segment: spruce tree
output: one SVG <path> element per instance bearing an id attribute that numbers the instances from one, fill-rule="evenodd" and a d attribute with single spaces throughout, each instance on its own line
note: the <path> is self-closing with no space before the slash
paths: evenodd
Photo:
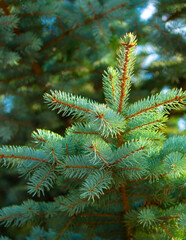
<path id="1" fill-rule="evenodd" d="M 35 143 L 34 147 L 4 146 L 0 149 L 0 158 L 4 167 L 17 167 L 20 174 L 28 179 L 28 191 L 33 197 L 42 195 L 51 189 L 57 184 L 65 194 L 58 195 L 53 201 L 49 202 L 29 200 L 25 201 L 20 205 L 16 205 L 3 208 L 0 213 L 0 222 L 6 226 L 22 227 L 27 224 L 31 230 L 30 235 L 26 238 L 30 240 L 43 239 L 73 239 L 75 235 L 81 239 L 171 239 L 183 239 L 185 231 L 185 208 L 184 204 L 185 194 L 184 190 L 185 174 L 185 150 L 186 138 L 182 136 L 176 136 L 166 139 L 162 130 L 170 110 L 182 108 L 185 98 L 185 92 L 176 89 L 170 90 L 165 94 L 162 92 L 129 105 L 128 101 L 135 58 L 135 47 L 137 43 L 135 35 L 128 33 L 121 40 L 121 45 L 117 53 L 117 66 L 108 68 L 103 77 L 103 85 L 105 97 L 105 105 L 86 98 L 57 90 L 44 94 L 45 101 L 51 108 L 64 116 L 71 116 L 79 121 L 67 129 L 64 137 L 48 130 L 39 129 L 32 134 Z M 9 239 L 1 236 L 1 240 Z"/>

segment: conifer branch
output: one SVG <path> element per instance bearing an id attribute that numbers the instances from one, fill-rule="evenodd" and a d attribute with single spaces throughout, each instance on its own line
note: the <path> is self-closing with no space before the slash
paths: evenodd
<path id="1" fill-rule="evenodd" d="M 97 150 L 95 145 L 88 146 L 90 147 L 88 148 L 93 149 L 94 153 L 96 153 L 102 161 L 106 167 L 107 169 L 109 166 L 109 165 L 107 161 L 104 157 L 102 157 L 98 150 Z"/>
<path id="2" fill-rule="evenodd" d="M 60 238 L 67 229 L 71 223 L 75 220 L 76 216 L 73 216 L 68 222 L 59 234 L 57 238 L 55 239 L 57 240 L 61 239 Z"/>
<path id="3" fill-rule="evenodd" d="M 123 203 L 125 213 L 128 213 L 130 210 L 130 206 L 127 192 L 126 187 L 125 185 L 122 185 L 121 188 Z M 132 235 L 132 231 L 130 226 L 127 224 L 126 225 L 126 229 L 127 239 L 131 239 Z"/>
<path id="4" fill-rule="evenodd" d="M 18 214 L 14 215 L 7 216 L 0 218 L 0 221 L 5 221 L 9 219 L 19 218 L 28 216 L 28 214 Z M 35 212 L 31 210 L 33 209 L 29 208 L 28 210 L 29 210 L 33 213 L 35 214 L 33 215 L 40 216 L 45 216 L 49 213 L 47 212 Z M 68 215 L 62 212 L 56 212 L 52 214 L 59 215 Z"/>
<path id="5" fill-rule="evenodd" d="M 123 138 L 122 139 L 122 134 L 120 133 L 117 134 L 118 148 L 122 146 Z"/>
<path id="6" fill-rule="evenodd" d="M 56 95 L 54 94 L 52 99 L 52 103 L 57 103 L 61 104 L 70 108 L 74 108 L 79 110 L 82 111 L 89 113 L 92 112 L 91 110 L 80 107 L 74 104 L 70 104 L 63 101 L 61 101 L 57 99 L 56 100 Z"/>
<path id="7" fill-rule="evenodd" d="M 181 43 L 178 41 L 176 41 L 178 40 L 174 38 L 172 39 L 171 37 L 171 40 L 168 34 L 168 33 L 165 32 L 161 29 L 159 24 L 155 24 L 154 27 L 161 33 L 162 33 L 163 36 L 167 38 L 167 40 L 172 42 L 173 41 L 182 48 L 185 49 L 185 45 Z"/>
<path id="8" fill-rule="evenodd" d="M 37 141 L 38 140 L 45 143 L 48 142 L 50 141 L 48 141 L 45 139 L 44 138 L 44 137 L 37 137 Z"/>
<path id="9" fill-rule="evenodd" d="M 82 169 L 80 168 L 85 169 L 101 169 L 99 167 L 93 166 L 80 166 L 66 165 L 65 163 L 65 168 L 72 168 L 76 169 L 77 167 L 77 169 L 79 168 Z"/>
<path id="10" fill-rule="evenodd" d="M 89 200 L 87 199 L 83 200 L 82 200 L 76 203 L 72 204 L 68 206 L 69 209 L 84 202 L 87 202 Z M 63 203 L 60 204 L 63 205 Z"/>
<path id="11" fill-rule="evenodd" d="M 93 192 L 94 190 L 98 185 L 105 177 L 108 173 L 110 171 L 106 171 L 97 182 L 88 192 L 89 193 Z"/>
<path id="12" fill-rule="evenodd" d="M 9 121 L 17 124 L 23 126 L 30 126 L 33 124 L 30 122 L 24 122 L 9 118 L 6 117 L 2 115 L 0 115 L 0 118 L 5 121 Z"/>
<path id="13" fill-rule="evenodd" d="M 152 106 L 145 109 L 140 110 L 140 111 L 126 117 L 124 121 L 126 121 L 139 115 L 143 113 L 145 113 L 152 110 L 162 106 L 164 106 L 174 102 L 177 101 L 181 103 L 183 103 L 182 99 L 186 97 L 185 96 L 181 97 L 183 96 L 175 96 L 175 97 L 169 100 L 162 102 L 158 104 L 154 103 L 156 104 Z"/>
<path id="14" fill-rule="evenodd" d="M 42 52 L 66 36 L 68 36 L 73 32 L 79 28 L 83 26 L 91 23 L 95 21 L 96 20 L 100 19 L 109 14 L 117 10 L 126 6 L 126 4 L 120 4 L 119 6 L 111 8 L 111 9 L 104 12 L 86 20 L 85 21 L 83 24 L 78 24 L 70 29 L 65 31 L 65 32 L 60 35 L 44 45 L 39 52 Z"/>
<path id="15" fill-rule="evenodd" d="M 35 161 L 42 162 L 50 164 L 52 164 L 46 160 L 32 157 L 28 156 L 17 156 L 13 154 L 11 155 L 5 155 L 3 152 L 1 155 L 0 153 L 0 157 L 1 159 L 5 158 L 14 159 L 27 160 L 31 160 Z"/>
<path id="16" fill-rule="evenodd" d="M 94 221 L 96 222 L 91 221 L 76 223 L 75 226 L 84 225 L 95 225 L 110 224 L 115 224 L 122 223 L 122 221 L 120 220 L 117 220 L 113 221 Z"/>
<path id="17" fill-rule="evenodd" d="M 165 231 L 166 231 L 168 235 L 172 237 L 174 239 L 175 239 L 174 235 L 170 232 L 168 228 L 162 223 L 160 223 L 160 224 Z"/>
<path id="18" fill-rule="evenodd" d="M 179 219 L 181 217 L 179 216 L 172 216 L 168 217 L 162 219 L 165 221 L 166 221 L 174 219 Z"/>
<path id="19" fill-rule="evenodd" d="M 153 198 L 153 196 L 151 195 L 143 194 L 135 193 L 131 193 L 130 195 L 144 197 L 149 198 Z"/>
<path id="20" fill-rule="evenodd" d="M 131 128 L 127 131 L 124 133 L 127 134 L 131 131 L 136 130 L 136 129 L 144 127 L 158 123 L 159 123 L 163 122 L 160 120 L 156 120 L 145 124 L 142 124 L 133 128 Z"/>
<path id="21" fill-rule="evenodd" d="M 145 146 L 144 146 L 140 147 L 140 148 L 135 150 L 130 153 L 129 153 L 123 157 L 119 159 L 115 162 L 114 163 L 113 165 L 117 165 L 119 163 L 124 159 L 125 159 L 130 156 L 136 153 L 137 152 L 138 152 L 145 149 Z"/>
<path id="22" fill-rule="evenodd" d="M 79 216 L 84 217 L 82 216 L 89 217 L 89 216 L 92 217 L 110 217 L 117 218 L 121 218 L 122 215 L 118 214 L 114 214 L 104 213 L 81 213 L 76 215 Z"/>
<path id="23" fill-rule="evenodd" d="M 102 206 L 102 207 L 106 207 L 114 204 L 120 204 L 124 202 L 122 201 L 111 201 L 113 202 L 109 202 L 103 205 Z"/>
<path id="24" fill-rule="evenodd" d="M 121 170 L 140 170 L 138 171 L 142 170 L 140 168 L 130 167 L 122 167 L 118 169 Z"/>
<path id="25" fill-rule="evenodd" d="M 168 217 L 162 219 L 165 221 L 168 221 L 174 219 L 179 219 L 181 217 L 179 216 L 172 216 Z"/>
<path id="26" fill-rule="evenodd" d="M 88 134 L 93 135 L 101 135 L 98 133 L 90 132 L 86 132 L 74 131 L 74 133 L 79 134 L 85 134 L 90 135 Z"/>
<path id="27" fill-rule="evenodd" d="M 66 151 L 67 157 L 69 155 L 68 146 L 66 143 Z"/>
<path id="28" fill-rule="evenodd" d="M 64 183 L 69 183 L 67 182 L 79 180 L 79 178 L 71 178 L 64 180 Z"/>
<path id="29" fill-rule="evenodd" d="M 128 198 L 126 188 L 126 186 L 122 185 L 124 186 L 121 186 L 120 190 L 121 188 L 122 197 L 124 205 L 124 209 L 126 213 L 130 211 L 130 207 Z"/>
<path id="30" fill-rule="evenodd" d="M 35 190 L 37 191 L 41 185 L 47 178 L 55 168 L 56 166 L 56 164 L 54 164 L 47 174 L 43 177 L 39 183 L 35 186 Z"/>
<path id="31" fill-rule="evenodd" d="M 14 22 L 12 21 L 6 21 L 8 22 L 4 22 L 0 23 L 0 26 L 6 25 Z"/>
<path id="32" fill-rule="evenodd" d="M 38 76 L 42 74 L 43 72 L 42 67 L 37 63 L 39 62 L 33 62 L 32 64 L 32 68 L 36 76 Z M 25 44 L 25 43 L 24 42 L 24 44 Z"/>
<path id="33" fill-rule="evenodd" d="M 97 15 L 94 9 L 92 4 L 89 2 L 88 3 L 88 4 L 90 7 L 93 13 L 96 20 L 98 26 L 101 33 L 102 38 L 104 39 L 105 38 L 103 30 L 100 23 L 99 19 L 97 19 Z"/>
<path id="34" fill-rule="evenodd" d="M 96 226 L 97 225 L 93 225 L 90 230 L 86 238 L 86 239 L 90 239 L 91 236 Z"/>
<path id="35" fill-rule="evenodd" d="M 82 37 L 76 35 L 72 35 L 71 33 L 70 37 L 76 39 L 83 41 L 87 43 L 93 47 L 96 48 L 98 48 L 98 46 L 96 45 L 91 41 Z"/>
<path id="36" fill-rule="evenodd" d="M 145 181 L 150 179 L 150 177 L 142 177 L 144 178 L 135 179 L 127 182 L 127 184 L 130 184 L 136 182 L 140 182 Z M 159 179 L 162 178 L 168 174 L 166 173 L 163 174 L 158 176 Z"/>
<path id="37" fill-rule="evenodd" d="M 115 93 L 116 91 L 113 80 L 113 76 L 111 75 L 109 75 L 109 78 L 111 82 L 112 93 L 113 97 L 113 102 L 117 101 L 115 99 Z"/>
<path id="38" fill-rule="evenodd" d="M 17 214 L 17 215 L 6 216 L 2 218 L 0 218 L 1 221 L 5 221 L 5 220 L 13 218 L 17 218 L 25 216 L 26 215 L 21 214 Z"/>
<path id="39" fill-rule="evenodd" d="M 36 185 L 34 188 L 34 189 L 37 193 L 39 189 L 43 183 L 50 175 L 52 173 L 56 167 L 58 163 L 58 161 L 57 161 L 55 153 L 53 148 L 51 149 L 54 160 L 54 164 L 53 165 L 50 169 L 41 179 Z M 60 162 L 59 164 L 61 164 Z"/>
<path id="40" fill-rule="evenodd" d="M 25 173 L 27 173 L 41 166 L 39 165 L 37 165 L 31 168 L 26 169 L 24 172 Z"/>
<path id="41" fill-rule="evenodd" d="M 126 213 L 130 211 L 130 208 L 129 201 L 126 189 L 126 185 L 122 185 L 120 188 L 122 196 L 123 204 L 124 211 L 126 212 Z M 125 224 L 127 236 L 127 240 L 129 240 L 131 238 L 132 234 L 131 227 L 127 224 Z M 119 137 L 117 138 L 118 142 L 118 147 L 121 147 L 122 145 L 122 138 Z M 122 161 L 123 158 L 115 162 L 115 164 L 120 163 L 118 162 Z"/>
<path id="42" fill-rule="evenodd" d="M 102 236 L 103 236 L 110 235 L 108 236 L 113 235 L 120 235 L 125 233 L 120 231 L 117 231 L 113 232 L 105 232 L 97 235 L 101 237 Z"/>
<path id="43" fill-rule="evenodd" d="M 0 46 L 5 47 L 4 43 L 1 41 L 0 42 Z"/>
<path id="44" fill-rule="evenodd" d="M 118 111 L 120 114 L 122 110 L 123 100 L 125 96 L 125 90 L 126 82 L 129 77 L 127 77 L 127 71 L 129 59 L 129 53 L 130 49 L 132 46 L 131 47 L 128 43 L 126 46 L 126 50 L 124 60 L 126 61 L 124 61 L 122 77 L 120 80 L 121 82 L 121 91 L 119 103 Z"/>
<path id="45" fill-rule="evenodd" d="M 30 77 L 35 75 L 33 74 L 26 74 L 24 75 L 12 77 L 8 79 L 6 79 L 6 83 L 11 83 L 9 82 L 13 81 L 25 78 Z M 3 82 L 4 82 L 4 81 L 3 80 Z"/>
<path id="46" fill-rule="evenodd" d="M 24 13 L 20 14 L 22 13 L 18 14 L 18 16 L 22 18 L 23 17 L 39 16 L 46 15 L 51 15 L 55 13 L 53 12 L 34 12 L 30 13 L 26 13 L 22 14 Z"/>
<path id="47" fill-rule="evenodd" d="M 40 234 L 37 234 L 39 238 L 39 240 L 43 240 L 43 239 Z"/>

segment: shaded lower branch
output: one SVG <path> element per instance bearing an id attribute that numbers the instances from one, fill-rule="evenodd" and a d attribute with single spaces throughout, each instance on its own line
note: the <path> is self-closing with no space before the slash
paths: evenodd
<path id="1" fill-rule="evenodd" d="M 168 235 L 172 237 L 174 239 L 175 239 L 174 235 L 170 232 L 168 228 L 162 223 L 160 223 L 160 224 L 165 231 L 166 231 Z"/>
<path id="2" fill-rule="evenodd" d="M 60 238 L 69 226 L 74 220 L 76 218 L 74 215 L 65 226 L 59 234 L 57 238 L 56 239 L 56 240 L 60 239 Z"/>
<path id="3" fill-rule="evenodd" d="M 8 4 L 3 0 L 0 1 L 0 6 L 5 14 L 6 15 L 10 15 L 10 12 L 8 8 Z"/>

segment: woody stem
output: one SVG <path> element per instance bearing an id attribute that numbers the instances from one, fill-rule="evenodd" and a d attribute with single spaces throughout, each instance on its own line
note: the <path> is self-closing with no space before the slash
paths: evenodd
<path id="1" fill-rule="evenodd" d="M 127 192 L 126 185 L 122 185 L 120 188 L 122 195 L 123 204 L 124 212 L 126 213 L 130 211 L 130 206 L 128 197 Z M 128 240 L 132 238 L 132 232 L 131 228 L 127 223 L 126 228 L 126 240 Z M 119 148 L 122 144 L 122 138 L 119 138 L 118 136 L 118 146 Z M 121 136 L 120 134 L 119 136 Z"/>

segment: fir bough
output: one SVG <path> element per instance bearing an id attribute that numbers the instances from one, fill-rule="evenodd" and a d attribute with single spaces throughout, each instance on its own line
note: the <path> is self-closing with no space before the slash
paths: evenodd
<path id="1" fill-rule="evenodd" d="M 53 229 L 44 229 L 37 226 L 33 228 L 28 239 L 71 239 L 74 233 L 80 233 L 82 239 L 124 239 L 183 239 L 185 231 L 185 209 L 184 202 L 185 162 L 186 136 L 175 136 L 166 140 L 161 130 L 171 109 L 177 109 L 183 106 L 186 94 L 180 90 L 169 90 L 166 94 L 160 93 L 129 105 L 128 101 L 135 58 L 136 37 L 130 33 L 121 38 L 121 46 L 118 52 L 118 64 L 116 68 L 108 68 L 103 77 L 104 91 L 107 104 L 100 104 L 87 99 L 60 91 L 53 91 L 44 95 L 44 99 L 53 110 L 57 109 L 62 116 L 72 116 L 80 121 L 68 129 L 64 137 L 49 131 L 39 129 L 32 134 L 36 145 L 32 148 L 3 146 L 0 150 L 0 158 L 3 166 L 17 166 L 19 173 L 28 177 L 28 192 L 33 196 L 42 194 L 53 187 L 56 182 L 60 185 L 61 189 L 68 189 L 65 195 L 59 196 L 52 202 L 36 202 L 32 200 L 25 201 L 22 205 L 3 208 L 0 213 L 0 221 L 7 227 L 11 225 L 19 227 L 27 224 L 38 225 L 42 218 L 51 226 L 54 222 Z"/>

